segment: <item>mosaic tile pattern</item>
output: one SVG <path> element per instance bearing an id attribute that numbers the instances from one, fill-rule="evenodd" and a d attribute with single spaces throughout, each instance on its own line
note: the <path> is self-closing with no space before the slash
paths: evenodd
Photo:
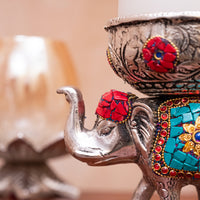
<path id="1" fill-rule="evenodd" d="M 186 177 L 195 178 L 200 178 L 200 98 L 196 97 L 186 97 L 182 98 L 179 98 L 166 101 L 159 106 L 158 111 L 158 123 L 156 135 L 156 139 L 153 147 L 153 151 L 152 168 L 155 173 L 162 176 L 166 176 L 182 178 Z"/>

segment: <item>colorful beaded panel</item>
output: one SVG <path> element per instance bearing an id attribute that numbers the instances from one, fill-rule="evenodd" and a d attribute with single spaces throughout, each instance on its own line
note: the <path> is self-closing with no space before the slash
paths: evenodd
<path id="1" fill-rule="evenodd" d="M 159 36 L 157 36 L 149 39 L 145 44 L 143 50 L 143 57 L 145 62 L 150 69 L 157 72 L 166 73 L 171 71 L 174 70 L 176 65 L 179 58 L 179 52 L 177 47 L 171 42 L 166 39 Z"/>
<path id="2" fill-rule="evenodd" d="M 152 167 L 153 171 L 160 176 L 164 176 L 182 178 L 187 177 L 197 179 L 195 178 L 200 178 L 200 98 L 196 97 L 185 97 L 183 98 L 179 98 L 166 101 L 159 106 L 158 111 L 158 122 L 155 141 L 153 148 Z"/>

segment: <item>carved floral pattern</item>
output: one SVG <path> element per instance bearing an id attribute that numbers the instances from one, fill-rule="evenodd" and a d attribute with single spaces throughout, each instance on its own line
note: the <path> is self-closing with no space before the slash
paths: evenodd
<path id="1" fill-rule="evenodd" d="M 182 141 L 186 142 L 183 148 L 183 152 L 188 152 L 193 151 L 195 155 L 199 156 L 200 154 L 200 122 L 200 116 L 196 118 L 195 125 L 191 124 L 183 124 L 183 129 L 187 132 L 185 133 L 180 135 L 179 138 Z"/>

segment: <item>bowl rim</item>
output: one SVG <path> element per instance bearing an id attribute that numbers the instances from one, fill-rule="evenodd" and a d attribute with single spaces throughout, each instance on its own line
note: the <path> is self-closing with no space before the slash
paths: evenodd
<path id="1" fill-rule="evenodd" d="M 133 22 L 137 22 L 151 20 L 157 20 L 165 18 L 166 19 L 180 19 L 178 18 L 185 19 L 196 19 L 200 20 L 200 11 L 185 11 L 183 12 L 165 12 L 153 13 L 149 13 L 137 15 L 125 16 L 121 16 L 110 19 L 106 24 L 104 28 L 107 30 L 111 28 L 112 27 L 118 26 L 124 24 Z"/>

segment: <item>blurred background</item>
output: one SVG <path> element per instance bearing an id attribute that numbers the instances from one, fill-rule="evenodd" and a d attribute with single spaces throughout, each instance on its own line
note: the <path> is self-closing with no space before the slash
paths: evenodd
<path id="1" fill-rule="evenodd" d="M 86 128 L 92 128 L 94 121 L 96 117 L 94 113 L 101 95 L 111 89 L 115 89 L 127 92 L 129 91 L 139 96 L 142 95 L 126 84 L 114 74 L 107 61 L 106 55 L 106 51 L 108 43 L 108 36 L 104 28 L 107 21 L 112 18 L 117 17 L 117 0 L 78 0 L 74 1 L 70 0 L 20 0 L 14 1 L 0 0 L 0 37 L 5 37 L 17 35 L 41 36 L 64 41 L 67 46 L 78 77 L 79 82 L 77 86 L 81 89 L 85 101 L 86 109 Z M 50 165 L 60 177 L 79 187 L 82 191 L 105 191 L 132 192 L 136 187 L 142 175 L 141 171 L 136 164 L 129 164 L 101 167 L 91 167 L 86 164 L 76 160 L 70 156 L 64 156 L 50 162 Z M 60 94 L 59 98 L 64 98 Z"/>
<path id="2" fill-rule="evenodd" d="M 117 0 L 78 0 L 74 1 L 70 0 L 20 0 L 14 1 L 0 0 L 0 37 L 10 37 L 16 35 L 41 36 L 64 41 L 68 48 L 70 56 L 78 77 L 79 82 L 78 86 L 82 91 L 86 106 L 86 127 L 91 128 L 96 117 L 94 113 L 101 95 L 111 89 L 116 89 L 126 92 L 134 90 L 128 84 L 124 84 L 122 80 L 116 76 L 108 64 L 106 56 L 106 52 L 108 37 L 104 27 L 108 20 L 117 16 Z M 50 165 L 59 176 L 77 186 L 82 190 L 87 191 L 120 191 L 124 192 L 128 191 L 132 192 L 137 185 L 141 176 L 139 168 L 134 164 L 129 164 L 101 167 L 91 167 L 86 164 L 76 160 L 70 156 L 64 156 L 50 161 Z M 61 94 L 58 98 L 64 99 Z M 66 112 L 65 107 L 63 112 Z"/>

